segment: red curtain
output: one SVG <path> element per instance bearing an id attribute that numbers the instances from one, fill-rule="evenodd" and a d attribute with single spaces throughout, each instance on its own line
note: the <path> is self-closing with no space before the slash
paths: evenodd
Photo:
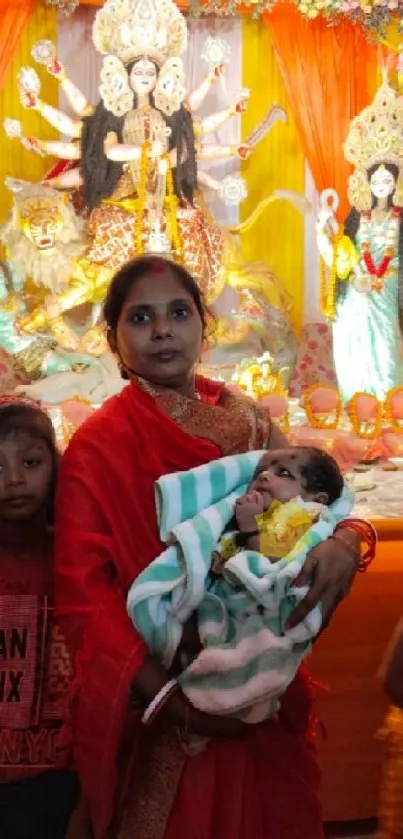
<path id="1" fill-rule="evenodd" d="M 0 0 L 0 42 L 1 46 L 0 59 L 0 93 L 3 89 L 6 78 L 16 51 L 20 42 L 22 33 L 36 4 L 36 0 Z"/>
<path id="2" fill-rule="evenodd" d="M 305 155 L 310 166 L 318 191 L 331 187 L 337 190 L 340 197 L 339 215 L 341 220 L 347 215 L 349 208 L 346 193 L 348 177 L 352 169 L 345 161 L 342 148 L 347 136 L 351 119 L 369 103 L 375 91 L 377 60 L 377 47 L 368 43 L 362 30 L 346 21 L 331 27 L 324 19 L 307 20 L 291 3 L 277 6 L 264 17 L 271 31 L 277 58 L 292 110 L 296 120 Z"/>

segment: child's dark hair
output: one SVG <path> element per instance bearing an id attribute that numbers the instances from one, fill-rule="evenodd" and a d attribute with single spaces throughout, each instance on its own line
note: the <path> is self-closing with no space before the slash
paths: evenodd
<path id="1" fill-rule="evenodd" d="M 39 404 L 22 397 L 11 396 L 0 398 L 0 441 L 17 432 L 25 432 L 42 441 L 46 444 L 52 457 L 52 478 L 46 505 L 49 524 L 54 524 L 54 503 L 59 463 L 59 455 L 52 421 Z"/>
<path id="2" fill-rule="evenodd" d="M 334 503 L 342 494 L 344 483 L 342 475 L 338 465 L 332 456 L 320 449 L 315 447 L 299 447 L 306 456 L 306 463 L 300 467 L 300 471 L 306 491 L 313 494 L 326 493 L 328 497 L 328 505 Z"/>

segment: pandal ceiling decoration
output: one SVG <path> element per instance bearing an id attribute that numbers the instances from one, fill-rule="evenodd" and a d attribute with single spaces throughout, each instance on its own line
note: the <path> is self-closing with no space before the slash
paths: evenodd
<path id="1" fill-rule="evenodd" d="M 322 15 L 332 25 L 339 23 L 344 19 L 361 26 L 368 32 L 370 38 L 381 40 L 386 37 L 387 29 L 391 23 L 397 21 L 399 30 L 403 32 L 403 0 L 287 0 L 296 6 L 305 18 L 312 20 Z M 231 16 L 235 15 L 240 9 L 255 18 L 264 13 L 271 11 L 277 2 L 284 2 L 284 0 L 246 0 L 242 3 L 237 0 L 188 0 L 188 3 L 178 3 L 182 7 L 187 5 L 189 17 L 198 17 L 202 15 Z M 80 4 L 80 0 L 45 0 L 46 5 L 58 8 L 63 14 L 69 15 L 74 12 Z M 98 3 L 102 6 L 102 0 Z M 83 5 L 87 3 L 83 0 Z"/>

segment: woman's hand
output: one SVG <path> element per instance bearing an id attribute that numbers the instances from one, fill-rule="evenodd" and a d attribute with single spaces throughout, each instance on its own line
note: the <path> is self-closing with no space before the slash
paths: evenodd
<path id="1" fill-rule="evenodd" d="M 179 688 L 171 694 L 161 710 L 160 715 L 177 727 L 183 730 L 185 735 L 196 735 L 208 738 L 216 737 L 225 738 L 234 738 L 244 736 L 256 727 L 234 719 L 203 713 L 192 706 Z M 132 688 L 132 700 L 138 709 L 139 699 L 143 708 L 147 707 L 166 684 L 168 680 L 168 675 L 160 663 L 151 656 L 147 656 L 133 681 Z"/>
<path id="2" fill-rule="evenodd" d="M 296 626 L 305 619 L 310 612 L 319 602 L 322 606 L 323 628 L 327 626 L 336 608 L 349 592 L 358 568 L 358 556 L 356 562 L 349 546 L 338 539 L 331 538 L 320 544 L 309 553 L 302 572 L 296 581 L 296 585 L 303 587 L 310 584 L 310 590 L 304 599 L 296 608 L 290 617 L 287 624 L 288 628 Z"/>
<path id="3" fill-rule="evenodd" d="M 190 655 L 197 655 L 202 649 L 198 628 L 198 623 L 197 614 L 193 613 L 184 626 L 182 636 L 178 651 L 180 653 L 186 653 Z"/>
<path id="4" fill-rule="evenodd" d="M 205 738 L 215 738 L 234 739 L 246 736 L 257 726 L 247 724 L 239 720 L 217 715 L 208 714 L 200 711 L 190 704 L 182 692 L 179 690 L 170 697 L 162 713 L 188 736 L 194 735 Z"/>

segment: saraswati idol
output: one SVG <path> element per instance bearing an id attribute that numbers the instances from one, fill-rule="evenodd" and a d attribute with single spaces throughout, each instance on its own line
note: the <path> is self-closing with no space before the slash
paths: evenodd
<path id="1" fill-rule="evenodd" d="M 112 274 L 129 259 L 144 252 L 165 253 L 184 263 L 200 284 L 210 305 L 217 299 L 227 282 L 244 296 L 239 309 L 242 314 L 232 326 L 225 325 L 225 335 L 236 343 L 251 329 L 250 294 L 262 293 L 265 303 L 274 308 L 279 284 L 267 267 L 260 264 L 245 266 L 234 237 L 213 220 L 201 196 L 200 187 L 216 190 L 227 203 L 238 203 L 245 195 L 244 183 L 240 177 L 229 176 L 219 183 L 208 173 L 198 170 L 197 161 L 230 156 L 247 157 L 254 146 L 278 119 L 286 120 L 284 112 L 274 106 L 244 145 L 238 147 L 205 142 L 205 136 L 218 128 L 227 119 L 245 109 L 249 91 L 243 91 L 237 103 L 200 121 L 193 118 L 215 81 L 223 72 L 228 56 L 225 42 L 213 38 L 205 44 L 204 57 L 211 68 L 200 86 L 186 97 L 182 58 L 187 39 L 186 21 L 172 0 L 107 0 L 94 18 L 93 38 L 96 49 L 104 56 L 101 74 L 100 101 L 94 109 L 68 78 L 51 42 L 41 42 L 34 47 L 33 56 L 58 78 L 77 117 L 73 119 L 41 101 L 39 79 L 33 68 L 23 68 L 19 78 L 22 103 L 27 107 L 36 109 L 69 140 L 44 142 L 32 137 L 23 137 L 20 127 L 14 132 L 26 146 L 41 154 L 55 155 L 64 161 L 48 182 L 53 187 L 69 190 L 80 187 L 89 213 L 87 232 L 89 243 L 67 290 L 58 297 L 61 313 L 83 302 L 102 300 Z M 28 332 L 44 328 L 46 317 L 42 306 L 23 326 Z M 267 335 L 275 331 L 266 307 L 260 307 Z M 287 313 L 283 310 L 285 332 L 290 333 Z M 291 195 L 279 192 L 275 197 L 296 199 Z M 293 355 L 294 344 L 291 336 L 290 347 Z"/>
<path id="2" fill-rule="evenodd" d="M 337 197 L 331 190 L 323 194 L 317 227 L 319 249 L 323 260 L 322 291 L 322 306 L 326 315 L 333 320 L 334 359 L 339 387 L 345 400 L 350 400 L 356 392 L 372 393 L 382 401 L 390 389 L 403 385 L 403 102 L 385 79 L 373 102 L 353 120 L 344 148 L 346 159 L 355 166 L 349 180 L 348 193 L 352 209 L 345 222 L 344 231 L 340 229 L 334 215 L 337 208 Z"/>

